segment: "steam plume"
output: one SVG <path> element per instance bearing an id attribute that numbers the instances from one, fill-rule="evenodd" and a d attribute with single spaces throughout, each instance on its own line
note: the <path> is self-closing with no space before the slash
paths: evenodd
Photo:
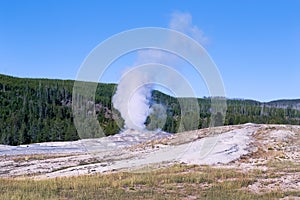
<path id="1" fill-rule="evenodd" d="M 163 110 L 156 105 L 157 108 L 150 108 L 151 98 L 151 93 L 154 88 L 154 83 L 156 78 L 156 74 L 152 72 L 133 70 L 127 70 L 123 75 L 113 98 L 113 107 L 120 111 L 122 117 L 125 121 L 125 128 L 128 128 L 141 130 L 145 129 L 145 122 L 149 114 L 156 110 Z M 175 12 L 171 15 L 171 19 L 169 24 L 169 28 L 185 33 L 192 37 L 200 43 L 206 43 L 207 39 L 204 35 L 202 31 L 192 24 L 192 16 L 188 13 Z M 160 63 L 160 64 L 176 66 L 174 63 L 178 62 L 179 59 L 174 55 L 160 50 L 139 50 L 134 66 L 150 63 Z M 170 38 L 169 42 L 177 46 L 184 46 L 184 41 L 177 41 Z M 173 81 L 170 77 L 169 82 Z M 164 113 L 162 113 L 163 117 Z"/>

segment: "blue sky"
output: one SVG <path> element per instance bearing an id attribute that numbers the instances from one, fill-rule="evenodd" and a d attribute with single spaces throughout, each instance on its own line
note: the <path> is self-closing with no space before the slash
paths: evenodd
<path id="1" fill-rule="evenodd" d="M 21 77 L 33 77 L 74 79 L 81 64 L 90 51 L 102 41 L 115 34 L 129 29 L 143 27 L 168 27 L 172 12 L 180 12 L 189 13 L 192 17 L 193 24 L 197 26 L 209 40 L 205 47 L 219 69 L 224 82 L 227 96 L 231 98 L 249 98 L 264 101 L 286 98 L 300 98 L 299 90 L 300 80 L 300 1 L 254 1 L 160 1 L 100 1 L 34 0 L 21 1 L 3 0 L 0 3 L 0 73 Z M 122 58 L 115 63 L 110 73 L 105 76 L 105 82 L 116 82 L 121 68 L 133 62 L 133 56 L 129 54 L 127 58 Z"/>

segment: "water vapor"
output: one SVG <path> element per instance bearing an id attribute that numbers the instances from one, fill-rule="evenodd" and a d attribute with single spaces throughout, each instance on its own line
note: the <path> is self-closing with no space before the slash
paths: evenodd
<path id="1" fill-rule="evenodd" d="M 131 67 L 123 73 L 122 77 L 118 85 L 117 90 L 112 100 L 114 108 L 120 111 L 122 117 L 125 121 L 125 128 L 130 129 L 145 130 L 145 122 L 150 113 L 159 112 L 161 116 L 162 114 L 161 120 L 165 121 L 165 113 L 161 113 L 166 110 L 156 104 L 155 107 L 151 108 L 151 94 L 155 86 L 157 79 L 162 77 L 158 75 L 160 72 L 153 70 L 139 71 L 138 69 L 132 70 L 134 67 L 148 63 L 156 63 L 174 67 L 180 60 L 176 55 L 156 49 L 138 50 L 136 60 L 132 67 Z M 205 44 L 208 40 L 200 29 L 192 23 L 192 16 L 188 13 L 175 12 L 171 14 L 171 18 L 169 24 L 169 28 L 186 34 L 196 40 L 201 44 Z M 171 43 L 172 46 L 178 46 L 178 48 L 185 48 L 185 41 L 174 40 L 171 36 L 166 43 Z M 174 84 L 172 77 L 168 77 L 166 73 L 164 78 L 171 84 Z M 157 121 L 156 124 L 160 124 Z M 153 66 L 155 69 L 155 64 Z"/>

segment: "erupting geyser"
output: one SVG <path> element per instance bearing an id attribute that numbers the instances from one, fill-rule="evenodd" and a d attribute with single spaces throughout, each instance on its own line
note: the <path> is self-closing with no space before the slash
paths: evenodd
<path id="1" fill-rule="evenodd" d="M 165 109 L 161 106 L 150 107 L 151 99 L 151 94 L 156 83 L 163 82 L 162 86 L 176 86 L 174 88 L 178 91 L 184 91 L 177 94 L 189 94 L 184 96 L 192 96 L 186 88 L 180 88 L 183 83 L 182 81 L 176 73 L 170 69 L 166 69 L 166 66 L 172 66 L 173 69 L 180 68 L 178 64 L 182 62 L 176 54 L 172 54 L 172 51 L 168 52 L 163 49 L 150 49 L 137 50 L 137 58 L 134 64 L 135 68 L 127 70 L 123 75 L 118 85 L 117 90 L 112 100 L 114 108 L 116 108 L 120 113 L 125 122 L 125 129 L 145 130 L 145 122 L 148 116 L 152 114 L 159 117 L 154 117 L 151 120 L 155 119 L 155 125 L 150 129 L 161 128 L 165 122 L 166 118 Z M 176 30 L 189 35 L 201 43 L 205 42 L 207 39 L 199 28 L 192 24 L 192 18 L 190 14 L 186 13 L 174 12 L 172 16 L 169 26 L 170 29 Z M 164 41 L 169 47 L 183 48 L 185 51 L 190 52 L 189 40 L 179 40 L 171 36 Z M 144 66 L 147 64 L 151 64 L 151 66 Z M 176 80 L 181 80 L 181 82 L 176 82 Z M 162 73 L 163 69 L 166 73 Z"/>
<path id="2" fill-rule="evenodd" d="M 113 97 L 113 105 L 116 109 L 120 111 L 121 115 L 125 122 L 125 126 L 124 128 L 128 129 L 145 130 L 145 122 L 150 112 L 150 102 L 152 89 L 152 85 L 144 85 L 145 81 L 140 78 L 135 76 L 135 73 L 132 74 L 128 73 L 128 76 L 124 76 L 124 77 L 119 84 L 116 93 Z"/>

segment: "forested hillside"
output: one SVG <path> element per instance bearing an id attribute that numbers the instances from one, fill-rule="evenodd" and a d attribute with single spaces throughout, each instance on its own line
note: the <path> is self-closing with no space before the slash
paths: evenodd
<path id="1" fill-rule="evenodd" d="M 36 142 L 75 140 L 79 139 L 78 135 L 73 122 L 72 109 L 72 93 L 74 81 L 66 80 L 30 79 L 9 77 L 11 76 L 0 75 L 0 143 L 14 145 L 31 143 Z M 228 109 L 225 121 L 226 125 L 240 124 L 250 122 L 255 123 L 300 124 L 300 100 L 284 100 L 267 103 L 262 103 L 250 100 L 236 100 L 227 100 Z M 117 134 L 120 130 L 114 119 L 121 118 L 119 114 L 112 111 L 111 99 L 116 86 L 113 84 L 99 84 L 96 92 L 96 96 L 94 104 L 97 118 L 106 135 Z M 181 117 L 180 106 L 177 99 L 154 90 L 153 95 L 153 103 L 161 103 L 166 109 L 166 122 L 164 125 L 163 130 L 170 132 L 177 132 Z M 198 99 L 200 111 L 200 118 L 198 128 L 204 128 L 209 126 L 210 118 L 210 98 Z M 155 129 L 156 125 L 151 124 L 151 115 L 147 120 L 146 124 L 149 129 Z"/>
<path id="2" fill-rule="evenodd" d="M 73 122 L 72 109 L 72 93 L 74 81 L 66 80 L 31 79 L 16 78 L 2 75 L 0 75 L 0 143 L 15 145 L 37 142 L 75 140 L 79 139 Z M 111 106 L 111 98 L 115 85 L 111 84 L 100 84 L 97 90 L 96 105 L 98 118 L 106 133 L 111 134 L 119 131 L 118 127 L 112 119 Z"/>
<path id="3" fill-rule="evenodd" d="M 224 124 L 227 125 L 232 125 L 248 123 L 267 124 L 287 124 L 300 125 L 300 109 L 296 106 L 300 104 L 300 100 L 280 100 L 272 102 L 264 103 L 252 100 L 236 99 L 227 99 L 227 111 Z M 174 130 L 177 130 L 180 117 L 180 106 L 176 99 L 156 91 L 153 91 L 153 99 L 157 102 L 167 105 L 167 122 L 163 129 L 169 132 L 174 132 Z M 198 128 L 205 128 L 209 126 L 211 113 L 210 111 L 211 107 L 211 102 L 210 98 L 199 98 L 198 101 L 199 102 L 200 116 Z"/>

